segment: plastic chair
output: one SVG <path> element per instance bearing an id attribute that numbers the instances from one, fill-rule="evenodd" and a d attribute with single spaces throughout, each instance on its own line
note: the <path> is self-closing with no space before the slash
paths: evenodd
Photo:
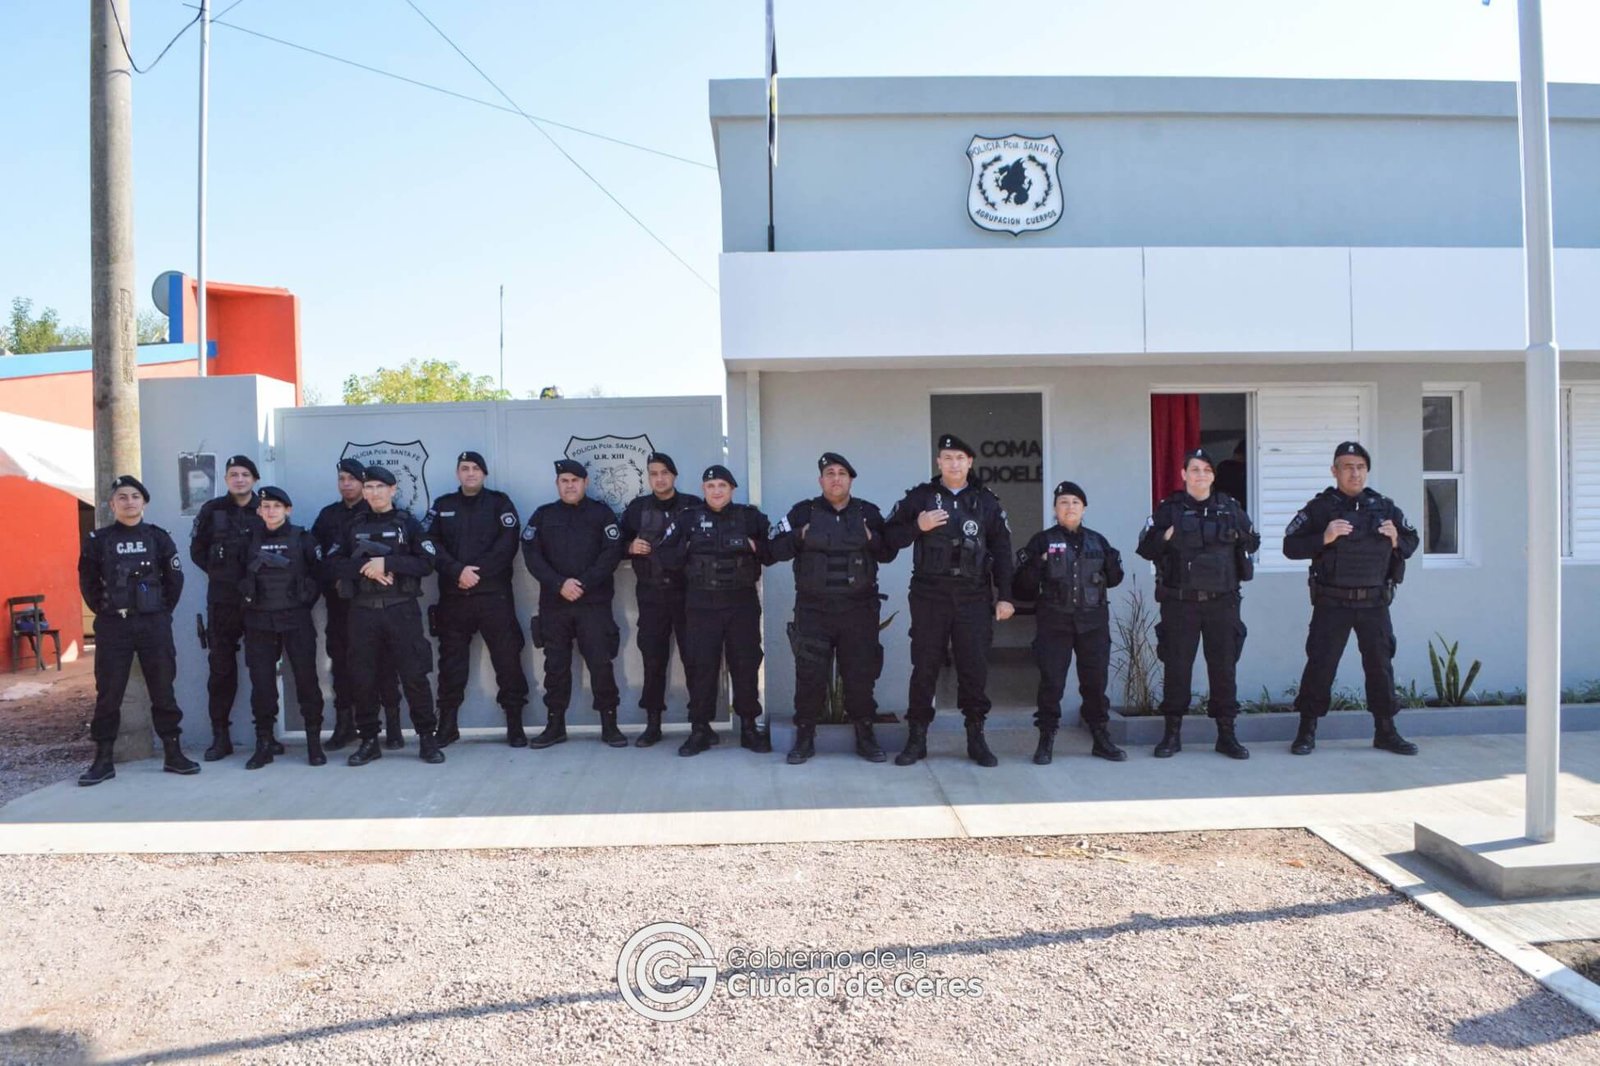
<path id="1" fill-rule="evenodd" d="M 30 645 L 38 670 L 44 671 L 47 667 L 42 657 L 42 637 L 49 636 L 54 644 L 58 673 L 62 670 L 60 632 L 58 628 L 50 626 L 41 605 L 46 598 L 42 594 L 8 598 L 6 603 L 11 641 L 12 672 L 16 672 L 20 665 L 20 653 L 24 641 Z"/>

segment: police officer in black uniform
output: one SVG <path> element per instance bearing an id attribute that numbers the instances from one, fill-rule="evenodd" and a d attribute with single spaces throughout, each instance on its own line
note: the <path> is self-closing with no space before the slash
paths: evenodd
<path id="1" fill-rule="evenodd" d="M 1250 753 L 1236 738 L 1234 725 L 1237 714 L 1236 667 L 1247 632 L 1240 616 L 1240 583 L 1253 577 L 1253 556 L 1261 541 L 1242 505 L 1225 494 L 1212 492 L 1216 469 L 1208 452 L 1198 448 L 1186 453 L 1181 474 L 1186 488 L 1163 499 L 1145 525 L 1136 553 L 1155 564 L 1161 620 L 1157 627 L 1157 654 L 1165 669 L 1161 711 L 1165 718 L 1165 731 L 1153 754 L 1162 759 L 1181 751 L 1181 726 L 1190 702 L 1193 663 L 1203 637 L 1209 681 L 1208 714 L 1217 722 L 1216 751 L 1235 759 L 1247 759 Z"/>
<path id="2" fill-rule="evenodd" d="M 168 532 L 142 520 L 149 495 L 144 485 L 132 475 L 121 475 L 112 482 L 110 505 L 115 521 L 90 533 L 82 546 L 78 567 L 80 590 L 86 604 L 95 614 L 95 662 L 96 700 L 90 731 L 97 749 L 91 765 L 77 780 L 81 786 L 92 786 L 114 777 L 113 752 L 120 725 L 120 710 L 134 656 L 138 657 L 150 698 L 153 725 L 164 746 L 164 771 L 184 775 L 199 773 L 200 767 L 184 755 L 179 741 L 182 714 L 173 695 L 176 663 L 171 614 L 179 600 L 184 582 L 179 554 Z"/>
<path id="3" fill-rule="evenodd" d="M 191 534 L 190 557 L 208 576 L 206 638 L 209 654 L 208 699 L 214 740 L 202 755 L 206 761 L 216 761 L 233 753 L 229 729 L 231 710 L 238 688 L 238 654 L 243 634 L 243 607 L 239 585 L 244 576 L 244 551 L 261 523 L 257 513 L 259 499 L 253 489 L 260 476 L 254 461 L 245 455 L 233 455 L 225 461 L 225 478 L 229 493 L 207 501 L 195 517 Z M 283 748 L 273 739 L 274 754 L 282 754 Z"/>
<path id="4" fill-rule="evenodd" d="M 682 572 L 665 568 L 654 551 L 666 530 L 685 508 L 702 502 L 698 496 L 676 491 L 677 467 L 669 455 L 657 451 L 647 457 L 647 475 L 651 492 L 629 502 L 620 519 L 623 545 L 635 571 L 638 626 L 636 642 L 643 660 L 643 680 L 639 704 L 647 714 L 647 727 L 635 741 L 635 746 L 650 747 L 661 740 L 661 721 L 666 705 L 665 694 L 672 645 L 676 642 L 681 665 L 687 663 L 685 596 Z"/>
<path id="5" fill-rule="evenodd" d="M 831 688 L 831 667 L 836 661 L 845 709 L 855 728 L 857 753 L 871 763 L 887 759 L 874 734 L 873 719 L 877 708 L 873 688 L 882 668 L 883 652 L 879 636 L 878 565 L 892 560 L 897 552 L 887 544 L 881 512 L 874 503 L 851 496 L 856 471 L 844 456 L 827 451 L 818 459 L 820 495 L 795 504 L 776 528 L 769 544 L 773 562 L 793 560 L 796 595 L 795 617 L 788 627 L 795 663 L 795 743 L 786 761 L 801 765 L 814 755 L 815 732 Z"/>
<path id="6" fill-rule="evenodd" d="M 437 614 L 439 646 L 438 706 L 440 744 L 445 747 L 460 738 L 458 716 L 468 678 L 470 644 L 475 633 L 481 635 L 488 650 L 497 682 L 497 700 L 505 715 L 507 744 L 512 747 L 528 746 L 521 715 L 530 691 L 521 658 L 525 642 L 513 599 L 512 569 L 517 552 L 519 515 L 509 495 L 483 486 L 488 467 L 481 453 L 469 450 L 459 454 L 456 470 L 460 491 L 436 498 L 422 525 L 435 549 L 439 579 Z"/>
<path id="7" fill-rule="evenodd" d="M 424 631 L 419 603 L 423 579 L 434 570 L 434 550 L 414 516 L 392 506 L 397 484 L 392 470 L 373 465 L 364 471 L 363 494 L 370 510 L 353 519 L 342 542 L 334 547 L 325 566 L 339 582 L 339 593 L 352 600 L 348 627 L 349 665 L 355 684 L 356 724 L 361 743 L 347 761 L 352 766 L 361 766 L 380 758 L 378 684 L 382 663 L 397 668 L 423 761 L 434 765 L 446 760 L 435 733 L 437 723 L 428 675 L 432 665 L 432 649 Z"/>
<path id="8" fill-rule="evenodd" d="M 888 543 L 895 548 L 915 547 L 910 593 L 912 671 L 908 699 L 908 742 L 894 762 L 906 767 L 927 756 L 926 736 L 934 714 L 934 690 L 948 650 L 953 649 L 958 685 L 958 704 L 965 719 L 968 757 L 987 768 L 998 764 L 984 737 L 984 723 L 991 703 L 986 694 L 987 654 L 992 641 L 994 622 L 1007 620 L 1015 613 L 1011 599 L 1015 564 L 1006 512 L 997 497 L 970 477 L 976 452 L 958 436 L 946 433 L 939 438 L 937 452 L 938 476 L 909 490 L 891 512 L 886 525 Z"/>
<path id="9" fill-rule="evenodd" d="M 328 751 L 339 751 L 357 738 L 354 719 L 355 683 L 349 666 L 348 645 L 348 623 L 351 600 L 338 594 L 335 581 L 324 567 L 323 589 L 326 612 L 325 647 L 331 666 L 335 721 L 334 729 L 324 746 Z M 346 458 L 337 463 L 337 487 L 339 499 L 321 509 L 311 528 L 325 561 L 331 557 L 334 547 L 342 543 L 349 526 L 357 517 L 371 511 L 363 497 L 364 466 L 358 459 Z M 403 748 L 398 675 L 392 664 L 380 663 L 377 677 L 378 693 L 386 725 L 385 747 L 391 749 Z"/>
<path id="10" fill-rule="evenodd" d="M 309 765 L 320 766 L 327 762 L 320 743 L 324 702 L 317 675 L 315 628 L 310 611 L 318 596 L 323 553 L 312 535 L 289 521 L 293 502 L 283 489 L 268 485 L 259 489 L 261 525 L 246 548 L 243 584 L 245 661 L 251 684 L 251 702 L 257 745 L 245 769 L 259 769 L 273 761 L 273 734 L 278 712 L 277 668 L 280 657 L 288 660 L 294 679 L 298 707 L 305 723 Z"/>
<path id="11" fill-rule="evenodd" d="M 1108 673 L 1111 648 L 1108 590 L 1119 586 L 1124 576 L 1120 554 L 1101 534 L 1082 525 L 1088 497 L 1080 485 L 1065 480 L 1054 488 L 1054 511 L 1058 524 L 1033 536 L 1018 554 L 1014 590 L 1021 601 L 1038 601 L 1033 649 L 1040 673 L 1035 722 L 1040 734 L 1033 762 L 1042 766 L 1052 762 L 1054 740 L 1061 718 L 1061 702 L 1067 674 L 1076 652 L 1082 720 L 1090 727 L 1093 755 L 1111 761 L 1124 761 L 1128 757 L 1109 737 Z"/>
<path id="12" fill-rule="evenodd" d="M 1366 486 L 1371 457 L 1360 443 L 1347 440 L 1336 447 L 1332 469 L 1336 483 L 1308 502 L 1287 526 L 1282 550 L 1287 558 L 1311 560 L 1309 584 L 1313 609 L 1306 647 L 1308 660 L 1294 701 L 1301 721 L 1290 751 L 1301 756 L 1313 752 L 1318 721 L 1330 708 L 1332 683 L 1353 628 L 1365 673 L 1367 704 L 1375 722 L 1374 747 L 1401 755 L 1416 755 L 1418 747 L 1398 734 L 1394 720 L 1397 710 L 1392 662 L 1396 644 L 1389 611 L 1396 585 L 1403 579 L 1405 562 L 1418 548 L 1420 536 L 1393 501 Z"/>
<path id="13" fill-rule="evenodd" d="M 678 751 L 681 756 L 696 756 L 719 742 L 711 724 L 716 708 L 720 671 L 725 657 L 733 689 L 733 710 L 741 721 L 740 746 L 758 753 L 771 752 L 770 734 L 758 723 L 762 713 L 759 689 L 759 670 L 763 657 L 761 642 L 761 607 L 757 587 L 762 565 L 768 561 L 769 520 L 755 506 L 731 502 L 737 483 L 730 470 L 719 463 L 704 469 L 702 483 L 703 502 L 685 509 L 670 526 L 657 550 L 666 566 L 683 571 L 686 594 L 690 734 Z"/>
<path id="14" fill-rule="evenodd" d="M 588 670 L 594 707 L 602 724 L 601 741 L 612 747 L 627 747 L 628 740 L 616 725 L 620 694 L 612 666 L 620 646 L 620 631 L 612 614 L 613 573 L 622 557 L 621 534 L 615 514 L 603 503 L 587 496 L 588 474 L 584 464 L 564 458 L 555 463 L 558 499 L 533 511 L 522 533 L 524 562 L 540 585 L 539 614 L 534 620 L 534 646 L 544 649 L 546 728 L 530 742 L 533 749 L 545 748 L 567 740 L 566 717 L 572 690 L 572 647 L 575 642 Z"/>

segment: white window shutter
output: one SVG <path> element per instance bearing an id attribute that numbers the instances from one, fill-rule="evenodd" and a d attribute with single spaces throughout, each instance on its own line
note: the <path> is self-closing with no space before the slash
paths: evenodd
<path id="1" fill-rule="evenodd" d="M 1284 529 L 1305 503 L 1333 482 L 1330 470 L 1334 448 L 1344 440 L 1362 440 L 1366 435 L 1367 388 L 1360 386 L 1306 386 L 1262 387 L 1256 395 L 1258 514 L 1252 515 L 1263 540 L 1258 562 L 1267 569 L 1303 568 L 1305 562 L 1288 560 L 1281 554 Z"/>
<path id="2" fill-rule="evenodd" d="M 1576 384 L 1570 387 L 1567 412 L 1568 480 L 1567 493 L 1570 527 L 1569 551 L 1574 559 L 1600 560 L 1600 384 Z"/>

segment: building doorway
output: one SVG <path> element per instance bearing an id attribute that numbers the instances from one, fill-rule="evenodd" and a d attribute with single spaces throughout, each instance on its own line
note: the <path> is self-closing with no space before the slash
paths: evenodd
<path id="1" fill-rule="evenodd" d="M 1182 455 L 1197 447 L 1204 447 L 1216 462 L 1215 490 L 1231 496 L 1248 510 L 1252 477 L 1249 462 L 1249 394 L 1243 392 L 1211 393 L 1154 393 L 1151 397 L 1151 441 L 1152 507 L 1169 494 L 1182 489 Z"/>

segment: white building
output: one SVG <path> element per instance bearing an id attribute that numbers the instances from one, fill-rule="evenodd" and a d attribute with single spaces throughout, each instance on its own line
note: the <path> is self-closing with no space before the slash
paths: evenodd
<path id="1" fill-rule="evenodd" d="M 1431 689 L 1425 639 L 1437 631 L 1484 664 L 1479 688 L 1520 688 L 1524 666 L 1523 292 L 1515 93 L 1511 84 L 1228 79 L 933 78 L 785 80 L 774 196 L 777 252 L 767 253 L 766 115 L 761 81 L 713 81 L 709 106 L 722 183 L 721 305 L 731 465 L 770 516 L 815 493 L 815 458 L 824 448 L 845 453 L 861 471 L 856 493 L 886 507 L 929 472 L 933 436 L 953 430 L 981 448 L 979 463 L 1007 503 L 1018 545 L 1046 523 L 1049 487 L 1065 477 L 1082 483 L 1091 499 L 1086 521 L 1122 549 L 1147 591 L 1149 568 L 1131 554 L 1140 527 L 1188 418 L 1220 460 L 1243 448 L 1244 498 L 1265 542 L 1242 612 L 1251 633 L 1239 668 L 1242 699 L 1298 681 L 1309 612 L 1303 565 L 1282 559 L 1280 537 L 1293 512 L 1327 484 L 1334 444 L 1360 438 L 1374 454 L 1372 486 L 1394 498 L 1426 536 L 1396 603 L 1397 679 Z M 1550 87 L 1559 341 L 1563 348 L 1566 681 L 1599 678 L 1600 482 L 1600 86 Z M 1033 157 L 1010 187 L 1031 217 L 1058 213 L 1049 228 L 1017 234 L 981 228 L 968 211 L 973 172 L 1007 156 L 1006 135 L 1021 135 Z M 792 608 L 792 582 L 773 573 L 765 592 L 768 710 L 789 713 L 794 672 L 783 630 Z M 901 711 L 909 666 L 905 603 L 909 558 L 885 570 L 891 624 L 879 701 Z M 1032 700 L 1031 619 L 997 626 L 994 695 L 1013 705 Z M 1359 664 L 1352 647 L 1338 685 L 1360 688 Z"/>

